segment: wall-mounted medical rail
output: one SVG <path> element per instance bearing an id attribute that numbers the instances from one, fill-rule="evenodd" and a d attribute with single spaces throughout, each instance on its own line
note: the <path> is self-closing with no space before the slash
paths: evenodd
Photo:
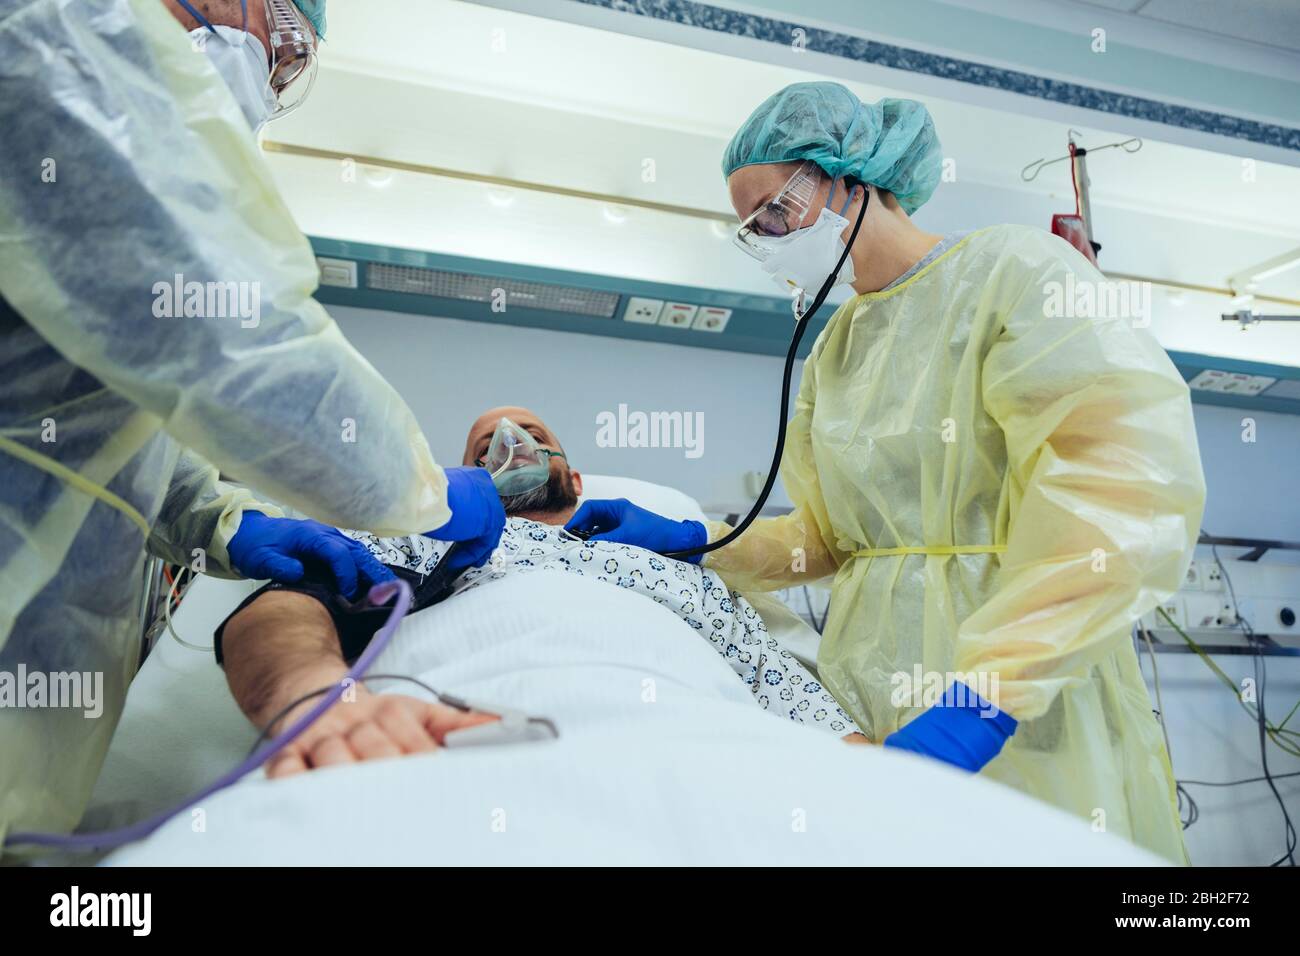
<path id="1" fill-rule="evenodd" d="M 1227 537 L 1214 536 L 1202 532 L 1198 539 L 1198 545 L 1232 547 L 1243 547 L 1252 549 L 1247 554 L 1239 556 L 1233 559 L 1240 561 L 1256 561 L 1270 550 L 1291 550 L 1300 551 L 1300 542 L 1290 542 L 1286 541 L 1251 538 Z"/>
<path id="2" fill-rule="evenodd" d="M 369 156 L 266 140 L 260 145 L 265 152 L 336 162 L 351 162 L 357 165 L 477 183 L 485 185 L 543 193 L 599 202 L 614 206 L 640 208 L 714 222 L 731 229 L 737 225 L 737 219 L 732 213 L 666 203 L 609 193 L 593 192 L 531 181 Z M 1235 298 L 1237 294 L 1231 288 L 1191 283 L 1140 275 L 1106 271 L 1107 278 L 1118 281 L 1141 282 L 1167 288 L 1205 293 Z M 1300 300 L 1255 293 L 1255 301 L 1300 307 Z"/>

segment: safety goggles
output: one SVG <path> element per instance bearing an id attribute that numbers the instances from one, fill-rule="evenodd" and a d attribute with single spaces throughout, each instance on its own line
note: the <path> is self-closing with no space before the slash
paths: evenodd
<path id="1" fill-rule="evenodd" d="M 773 198 L 759 207 L 744 220 L 737 229 L 734 241 L 737 246 L 753 258 L 763 262 L 775 249 L 769 240 L 786 238 L 807 223 L 817 191 L 824 177 L 820 167 L 812 161 L 804 161 Z"/>
<path id="2" fill-rule="evenodd" d="M 270 63 L 268 84 L 277 101 L 278 108 L 268 117 L 268 121 L 282 117 L 302 105 L 313 87 L 317 69 L 316 37 L 309 22 L 291 0 L 261 0 L 268 34 Z M 215 35 L 216 27 L 188 0 L 177 1 L 203 27 Z M 241 0 L 241 31 L 248 34 L 248 0 Z"/>
<path id="3" fill-rule="evenodd" d="M 306 99 L 314 84 L 318 65 L 315 35 L 308 21 L 291 0 L 263 0 L 268 30 L 271 62 L 269 83 L 280 107 L 269 119 L 276 119 L 298 108 Z"/>

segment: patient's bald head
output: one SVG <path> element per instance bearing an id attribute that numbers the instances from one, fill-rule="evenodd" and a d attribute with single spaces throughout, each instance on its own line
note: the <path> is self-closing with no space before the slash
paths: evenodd
<path id="1" fill-rule="evenodd" d="M 508 418 L 531 434 L 541 447 L 556 451 L 562 451 L 562 447 L 557 437 L 534 411 L 521 406 L 499 406 L 486 411 L 475 420 L 469 431 L 462 459 L 462 465 L 474 466 L 486 454 L 492 437 L 501 418 Z"/>
<path id="2" fill-rule="evenodd" d="M 547 484 L 528 492 L 503 498 L 503 505 L 508 515 L 524 517 L 550 524 L 563 524 L 572 516 L 582 491 L 582 474 L 571 468 L 566 459 L 557 455 L 550 458 L 550 475 Z M 488 410 L 478 417 L 470 427 L 462 459 L 462 465 L 477 467 L 485 456 L 500 420 L 506 417 L 528 432 L 543 449 L 563 453 L 563 448 L 558 437 L 534 411 L 521 406 L 500 406 Z"/>

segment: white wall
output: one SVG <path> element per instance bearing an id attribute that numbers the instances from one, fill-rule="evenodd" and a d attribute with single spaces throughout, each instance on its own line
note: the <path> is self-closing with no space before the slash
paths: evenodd
<path id="1" fill-rule="evenodd" d="M 1181 780 L 1222 782 L 1262 777 L 1257 726 L 1243 710 L 1234 696 L 1195 654 L 1160 653 L 1156 655 L 1175 777 Z M 1283 855 L 1285 831 L 1281 810 L 1266 782 L 1229 787 L 1186 786 L 1201 811 L 1199 819 L 1185 834 L 1191 860 L 1197 865 L 1263 865 Z M 1266 658 L 1266 712 L 1273 723 L 1280 723 L 1300 695 L 1300 658 Z M 1252 658 L 1216 654 L 1215 661 L 1238 685 L 1252 674 Z M 1294 823 L 1300 828 L 1300 776 L 1276 781 Z M 1300 758 L 1289 756 L 1270 743 L 1268 753 L 1270 772 L 1275 775 L 1300 772 Z M 1150 656 L 1144 650 L 1140 657 L 1149 687 L 1153 688 Z"/>
<path id="2" fill-rule="evenodd" d="M 333 312 L 345 334 L 395 386 L 413 408 L 439 462 L 459 463 L 470 423 L 483 411 L 497 405 L 523 405 L 535 409 L 561 438 L 572 467 L 597 473 L 629 475 L 678 487 L 696 497 L 710 513 L 746 507 L 751 500 L 744 490 L 742 472 L 768 468 L 776 429 L 782 359 L 771 357 L 444 319 L 336 308 Z M 690 460 L 683 449 L 598 448 L 596 417 L 602 410 L 617 413 L 620 402 L 631 410 L 701 412 L 704 417 L 702 455 Z M 773 503 L 789 504 L 783 492 L 774 495 Z"/>
<path id="3" fill-rule="evenodd" d="M 1295 492 L 1300 463 L 1300 417 L 1202 405 L 1195 405 L 1197 432 L 1208 491 L 1202 528 L 1214 535 L 1300 541 L 1300 496 Z M 1227 781 L 1262 776 L 1257 727 L 1241 708 L 1236 699 L 1196 655 L 1161 654 L 1157 657 L 1175 775 L 1184 780 Z M 1284 843 L 1284 822 L 1277 802 L 1266 782 L 1226 788 L 1187 786 L 1202 815 L 1186 834 L 1192 861 L 1205 865 L 1261 864 L 1280 857 Z M 1266 712 L 1274 723 L 1281 722 L 1300 695 L 1300 658 L 1267 658 Z M 1217 655 L 1215 661 L 1238 685 L 1253 674 L 1253 660 L 1245 657 Z M 1300 776 L 1276 782 L 1296 825 L 1300 827 Z M 1290 757 L 1269 743 L 1269 769 L 1274 775 L 1300 771 L 1300 758 Z M 1300 552 L 1274 552 L 1262 560 L 1300 565 Z M 1152 686 L 1150 656 L 1142 654 L 1143 671 Z M 1225 560 L 1243 553 L 1242 549 L 1218 548 Z M 1242 440 L 1251 434 L 1242 422 L 1253 419 L 1253 442 Z M 1212 558 L 1210 548 L 1199 548 L 1197 557 Z"/>
<path id="4" fill-rule="evenodd" d="M 1297 492 L 1297 482 L 1300 478 L 1300 417 L 1196 404 L 1195 413 L 1199 445 L 1209 493 L 1202 528 L 1213 535 L 1300 541 L 1300 496 Z M 1300 563 L 1300 553 L 1278 552 L 1272 559 Z M 1220 549 L 1222 558 L 1236 556 L 1240 551 Z M 1253 422 L 1253 431 L 1243 422 Z"/>
<path id="5" fill-rule="evenodd" d="M 694 495 L 710 513 L 744 509 L 749 501 L 741 475 L 768 467 L 774 435 L 781 362 L 778 358 L 362 310 L 334 309 L 342 329 L 411 404 L 440 462 L 459 463 L 468 424 L 489 406 L 518 403 L 534 408 L 562 438 L 572 465 L 580 471 L 628 475 L 672 485 Z M 1295 490 L 1300 461 L 1300 418 L 1196 405 L 1197 430 L 1209 491 L 1204 526 L 1216 535 L 1300 540 L 1300 497 Z M 1257 731 L 1232 696 L 1194 655 L 1160 654 L 1158 660 L 1175 769 L 1180 778 L 1225 782 L 1260 775 Z M 1192 787 L 1202 818 L 1188 833 L 1189 850 L 1199 864 L 1259 864 L 1280 856 L 1284 834 L 1280 813 L 1266 784 L 1228 788 Z M 689 460 L 682 449 L 598 448 L 596 415 L 615 410 L 621 401 L 633 410 L 703 412 L 703 455 Z M 1279 721 L 1300 695 L 1300 658 L 1271 658 L 1268 665 L 1270 716 Z M 1300 818 L 1300 777 L 1279 783 L 1297 823 Z M 1275 773 L 1300 771 L 1300 762 L 1270 746 L 1270 769 Z M 1236 680 L 1249 674 L 1250 659 L 1221 657 L 1218 662 Z M 1243 442 L 1241 419 L 1255 418 L 1255 443 Z M 789 504 L 783 491 L 776 492 L 772 503 Z M 1241 552 L 1220 548 L 1225 559 Z"/>

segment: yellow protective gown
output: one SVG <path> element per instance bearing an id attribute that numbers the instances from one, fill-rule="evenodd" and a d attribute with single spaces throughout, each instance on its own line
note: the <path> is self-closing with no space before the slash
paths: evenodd
<path id="1" fill-rule="evenodd" d="M 833 596 L 818 659 L 821 678 L 865 731 L 878 742 L 923 711 L 925 701 L 894 697 L 915 676 L 986 673 L 999 679 L 997 702 L 1020 722 L 1017 733 L 983 773 L 1088 819 L 1174 861 L 1186 861 L 1170 765 L 1130 638 L 1132 623 L 1179 587 L 1197 537 L 1205 493 L 1187 385 L 1139 319 L 1050 316 L 1054 294 L 1102 281 L 1101 273 L 1062 240 L 1033 228 L 1004 226 L 973 233 L 896 288 L 852 298 L 831 318 L 805 364 L 783 464 L 784 481 L 796 507 L 792 514 L 756 523 L 738 542 L 709 556 L 708 563 L 740 590 L 778 588 L 834 574 Z"/>
<path id="2" fill-rule="evenodd" d="M 0 0 L 0 363 L 0 837 L 7 830 L 68 829 L 77 823 L 95 779 L 138 659 L 141 636 L 140 590 L 145 548 L 184 565 L 202 547 L 209 573 L 228 568 L 226 545 L 250 496 L 217 480 L 217 469 L 327 523 L 385 533 L 420 532 L 446 523 L 445 482 L 409 409 L 311 298 L 319 274 L 309 245 L 281 200 L 238 107 L 220 77 L 158 0 Z M 178 275 L 186 282 L 236 282 L 257 312 L 167 318 L 164 297 Z M 103 675 L 99 707 L 55 709 L 15 690 L 20 673 Z"/>

